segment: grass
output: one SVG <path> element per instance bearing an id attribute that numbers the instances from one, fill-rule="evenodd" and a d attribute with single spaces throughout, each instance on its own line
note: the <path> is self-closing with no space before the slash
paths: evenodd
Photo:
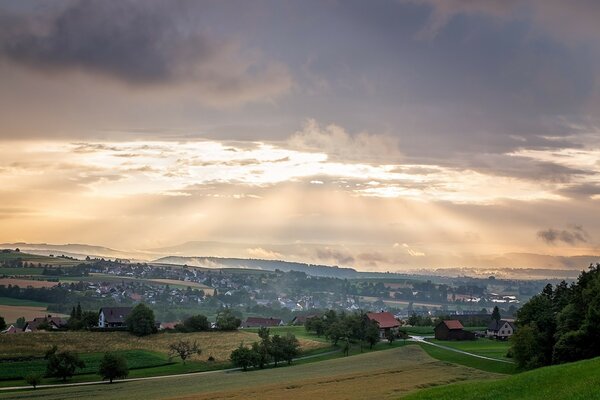
<path id="1" fill-rule="evenodd" d="M 29 287 L 40 288 L 44 287 L 45 288 L 57 286 L 60 282 L 56 281 L 36 280 L 32 279 L 11 278 L 0 278 L 0 285 L 9 286 L 7 285 L 18 286 L 21 288 L 25 288 Z"/>
<path id="2" fill-rule="evenodd" d="M 67 259 L 60 257 L 52 257 L 41 255 L 32 254 L 20 252 L 19 253 L 15 252 L 5 253 L 0 252 L 0 263 L 7 261 L 10 261 L 20 259 L 24 262 L 46 265 L 66 267 L 77 265 L 82 263 L 83 261 L 79 260 L 75 260 Z M 60 255 L 60 251 L 57 251 L 57 254 Z"/>
<path id="3" fill-rule="evenodd" d="M 431 399 L 440 400 L 460 399 L 465 400 L 495 400 L 501 398 L 513 398 L 522 400 L 555 399 L 584 400 L 600 399 L 600 358 L 556 366 L 542 368 L 499 380 L 456 384 L 425 390 L 406 397 L 407 400 L 427 400 Z"/>
<path id="4" fill-rule="evenodd" d="M 419 345 L 432 357 L 448 363 L 457 364 L 477 369 L 479 370 L 501 374 L 514 374 L 518 372 L 516 365 L 503 362 L 488 360 L 467 355 L 425 344 Z"/>
<path id="5" fill-rule="evenodd" d="M 206 375 L 179 376 L 166 379 L 120 383 L 109 385 L 71 387 L 31 390 L 7 393 L 0 393 L 0 399 L 38 399 L 50 400 L 84 398 L 88 399 L 101 398 L 137 400 L 142 399 L 147 400 L 178 397 L 192 399 L 231 399 L 267 400 L 284 398 L 291 400 L 311 398 L 354 399 L 394 398 L 421 388 L 461 381 L 490 378 L 497 375 L 453 365 L 449 366 L 431 358 L 417 346 L 411 345 L 392 349 L 388 351 L 372 352 L 350 357 L 344 357 L 308 364 L 246 372 L 233 372 L 219 371 Z"/>
<path id="6" fill-rule="evenodd" d="M 25 361 L 18 361 L 4 362 L 0 361 L 0 380 L 18 380 L 23 379 L 28 373 L 39 373 L 44 374 L 46 366 L 46 360 L 42 358 Z M 165 355 L 157 353 L 141 350 L 120 351 L 120 354 L 126 358 L 129 369 L 139 369 L 166 365 L 170 363 Z M 98 371 L 99 365 L 104 353 L 90 353 L 80 355 L 80 357 L 85 363 L 85 368 L 77 371 L 78 374 L 94 374 Z"/>
<path id="7" fill-rule="evenodd" d="M 434 339 L 428 339 L 428 341 L 449 347 L 455 348 L 464 351 L 488 357 L 504 360 L 510 360 L 506 355 L 510 346 L 510 342 L 506 341 L 501 341 L 483 338 L 471 341 L 442 341 Z"/>

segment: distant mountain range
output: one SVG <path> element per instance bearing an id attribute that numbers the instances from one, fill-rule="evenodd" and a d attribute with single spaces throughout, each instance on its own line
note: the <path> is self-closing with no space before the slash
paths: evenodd
<path id="1" fill-rule="evenodd" d="M 271 271 L 279 270 L 287 272 L 292 271 L 304 272 L 313 276 L 319 276 L 343 278 L 356 278 L 364 275 L 352 268 L 341 268 L 336 266 L 316 265 L 303 263 L 272 260 L 210 257 L 192 257 L 168 256 L 156 260 L 153 262 L 160 263 L 178 265 L 184 265 L 209 268 L 238 268 Z"/>
<path id="2" fill-rule="evenodd" d="M 296 270 L 317 276 L 327 276 L 343 278 L 370 277 L 382 277 L 384 272 L 365 272 L 349 267 L 330 266 L 328 262 L 319 263 L 301 262 L 304 258 L 301 254 L 318 251 L 324 246 L 316 244 L 276 244 L 262 245 L 243 243 L 230 243 L 207 241 L 193 241 L 174 246 L 143 250 L 123 251 L 101 246 L 82 244 L 56 244 L 19 242 L 15 243 L 1 243 L 0 248 L 19 248 L 26 252 L 43 255 L 63 255 L 81 259 L 88 257 L 119 258 L 134 261 L 150 262 L 214 268 L 242 268 L 272 271 L 278 269 L 284 271 Z M 575 277 L 591 263 L 600 262 L 600 257 L 590 255 L 572 256 L 568 257 L 526 253 L 508 253 L 499 255 L 490 255 L 481 257 L 479 263 L 483 267 L 416 267 L 401 269 L 396 268 L 394 275 L 400 277 L 409 275 L 432 276 L 467 276 L 480 277 L 495 276 L 499 278 L 538 279 L 571 279 Z M 327 246 L 333 252 L 337 250 L 335 246 Z M 290 258 L 297 261 L 282 261 Z M 514 268 L 516 264 L 523 268 Z"/>

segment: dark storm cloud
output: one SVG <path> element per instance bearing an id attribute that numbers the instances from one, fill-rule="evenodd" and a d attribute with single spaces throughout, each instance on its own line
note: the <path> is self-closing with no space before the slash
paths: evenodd
<path id="1" fill-rule="evenodd" d="M 537 232 L 537 237 L 541 239 L 548 244 L 555 244 L 559 242 L 562 242 L 570 245 L 574 245 L 578 243 L 587 243 L 589 235 L 583 228 L 583 226 L 575 225 L 567 229 L 559 229 L 549 228 L 545 230 L 541 230 Z"/>
<path id="2" fill-rule="evenodd" d="M 73 3 L 53 16 L 45 16 L 36 18 L 15 16 L 0 32 L 0 50 L 5 58 L 42 70 L 82 69 L 108 75 L 130 83 L 155 83 L 173 80 L 193 69 L 195 65 L 211 59 L 218 50 L 215 42 L 191 26 L 185 19 L 186 10 L 190 8 L 189 2 L 183 1 L 166 2 L 162 1 L 135 2 L 130 0 L 118 1 L 81 0 Z"/>
<path id="3" fill-rule="evenodd" d="M 342 250 L 338 250 L 329 248 L 317 248 L 316 251 L 316 257 L 321 260 L 326 261 L 330 261 L 332 260 L 339 264 L 344 265 L 352 264 L 355 260 L 353 256 L 348 252 Z"/>

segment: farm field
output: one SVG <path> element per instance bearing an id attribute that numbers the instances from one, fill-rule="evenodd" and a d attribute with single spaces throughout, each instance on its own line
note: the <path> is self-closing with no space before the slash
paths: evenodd
<path id="1" fill-rule="evenodd" d="M 15 260 L 21 260 L 24 262 L 46 265 L 47 264 L 53 266 L 70 267 L 81 263 L 84 261 L 70 259 L 59 257 L 52 257 L 27 253 L 20 252 L 16 252 L 4 253 L 0 252 L 0 262 L 9 262 Z"/>
<path id="2" fill-rule="evenodd" d="M 600 358 L 559 365 L 541 368 L 499 380 L 463 383 L 458 383 L 436 388 L 427 389 L 415 393 L 406 397 L 407 400 L 449 400 L 453 399 L 470 400 L 494 400 L 505 397 L 526 400 L 568 399 L 573 400 L 589 400 L 600 399 Z"/>
<path id="3" fill-rule="evenodd" d="M 203 375 L 181 376 L 156 380 L 117 383 L 112 385 L 101 385 L 44 389 L 4 393 L 0 393 L 0 399 L 72 399 L 79 398 L 142 399 L 146 400 L 172 398 L 195 399 L 280 399 L 284 397 L 290 400 L 311 398 L 368 399 L 395 399 L 405 394 L 422 388 L 475 379 L 498 378 L 498 375 L 449 364 L 432 359 L 417 346 L 410 345 L 383 351 L 289 367 L 268 369 L 248 372 L 236 372 L 219 371 Z"/>
<path id="4" fill-rule="evenodd" d="M 481 338 L 473 341 L 442 341 L 434 339 L 428 339 L 428 341 L 449 347 L 455 348 L 459 350 L 465 351 L 483 356 L 505 360 L 511 360 L 506 357 L 508 350 L 510 347 L 510 342 L 506 341 L 501 341 L 484 338 Z"/>
<path id="5" fill-rule="evenodd" d="M 36 317 L 42 317 L 48 314 L 45 306 L 30 306 L 8 305 L 0 304 L 0 316 L 4 317 L 7 324 L 13 323 L 20 317 L 25 317 L 26 320 L 30 320 Z M 52 315 L 60 317 L 62 316 L 66 316 L 65 314 L 55 313 L 53 311 Z M 6 335 L 2 335 L 0 338 L 0 344 L 2 341 Z M 3 350 L 5 349 L 0 349 L 0 354 Z M 14 336 L 20 336 L 19 334 Z"/>
<path id="6" fill-rule="evenodd" d="M 324 336 L 318 337 L 313 333 L 307 332 L 304 326 L 282 326 L 280 327 L 273 327 L 269 328 L 272 335 L 278 334 L 283 335 L 290 333 L 294 335 L 300 339 L 306 339 L 326 343 L 330 343 Z M 244 328 L 243 331 L 252 332 L 258 332 L 258 328 Z"/>
<path id="7" fill-rule="evenodd" d="M 189 287 L 202 290 L 206 293 L 210 295 L 214 294 L 214 289 L 200 283 L 169 279 L 147 279 L 124 276 L 109 275 L 94 273 L 88 276 L 82 277 L 69 277 L 59 278 L 63 282 L 77 282 L 81 281 L 90 282 L 114 282 L 129 281 L 142 282 L 150 284 L 171 285 L 169 286 L 176 287 L 185 288 Z"/>
<path id="8" fill-rule="evenodd" d="M 30 286 L 36 288 L 45 288 L 57 286 L 60 283 L 56 281 L 35 280 L 31 279 L 8 278 L 0 278 L 0 285 L 9 286 L 7 285 L 18 286 L 22 288 L 25 288 Z"/>
<path id="9" fill-rule="evenodd" d="M 5 335 L 0 336 L 0 358 L 19 356 L 36 356 L 43 355 L 48 348 L 55 345 L 62 350 L 69 350 L 81 353 L 94 353 L 107 351 L 144 350 L 167 354 L 169 344 L 178 340 L 196 340 L 203 351 L 201 356 L 195 358 L 204 361 L 211 356 L 217 361 L 227 361 L 232 350 L 238 346 L 241 342 L 248 343 L 258 340 L 257 334 L 243 331 L 227 332 L 163 333 L 142 337 L 135 337 L 126 332 L 74 332 L 52 332 Z M 325 346 L 322 342 L 299 338 L 303 351 L 315 350 Z"/>
<path id="10" fill-rule="evenodd" d="M 12 298 L 6 297 L 0 297 L 0 305 L 13 306 L 23 306 L 42 307 L 46 308 L 48 304 L 40 302 L 32 300 Z"/>

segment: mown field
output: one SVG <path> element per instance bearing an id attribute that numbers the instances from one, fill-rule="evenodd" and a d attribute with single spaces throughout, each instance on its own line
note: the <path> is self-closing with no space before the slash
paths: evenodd
<path id="1" fill-rule="evenodd" d="M 70 267 L 82 263 L 82 260 L 77 260 L 67 259 L 60 257 L 52 257 L 27 253 L 19 252 L 20 253 L 15 252 L 5 253 L 0 252 L 0 262 L 8 262 L 19 259 L 25 262 L 45 265 L 47 264 L 53 266 Z"/>
<path id="2" fill-rule="evenodd" d="M 600 399 L 600 358 L 561 365 L 542 368 L 499 380 L 463 383 L 459 383 L 420 391 L 406 397 L 406 400 L 496 400 L 500 398 L 507 398 L 523 400 L 548 400 L 557 399 L 580 400 L 589 400 Z"/>
<path id="3" fill-rule="evenodd" d="M 307 399 L 395 399 L 403 395 L 423 388 L 470 380 L 479 380 L 499 377 L 498 375 L 449 364 L 432 359 L 419 346 L 411 345 L 388 350 L 294 366 L 246 372 L 219 371 L 208 374 L 171 377 L 155 380 L 124 382 L 111 385 L 101 385 L 31 390 L 7 393 L 0 393 L 0 399 L 87 399 L 102 398 L 135 400 L 140 399 L 146 400 L 172 398 L 187 399 L 257 399 L 265 400 L 286 398 L 286 400 Z"/>
<path id="4" fill-rule="evenodd" d="M 506 356 L 511 343 L 508 341 L 501 341 L 484 338 L 480 338 L 473 341 L 442 341 L 434 339 L 428 339 L 430 342 L 454 348 L 483 356 L 505 360 L 511 360 Z"/>

